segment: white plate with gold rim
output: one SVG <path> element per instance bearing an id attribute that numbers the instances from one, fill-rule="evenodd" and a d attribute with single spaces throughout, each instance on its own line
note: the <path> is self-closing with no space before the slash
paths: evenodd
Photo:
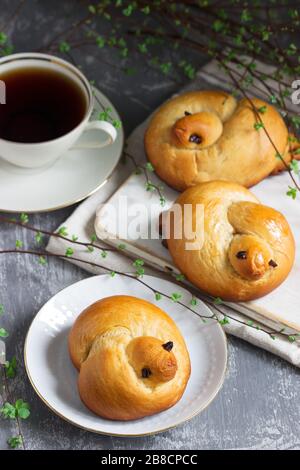
<path id="1" fill-rule="evenodd" d="M 134 279 L 118 275 L 100 275 L 80 281 L 66 288 L 57 294 L 44 305 L 33 320 L 27 335 L 24 352 L 26 370 L 31 383 L 37 394 L 50 409 L 62 418 L 83 429 L 102 434 L 122 436 L 139 436 L 158 433 L 176 426 L 194 417 L 210 404 L 222 386 L 225 377 L 227 358 L 227 340 L 222 328 L 215 320 L 209 320 L 204 323 L 199 316 L 177 303 L 163 297 L 159 301 L 155 300 L 153 292 Z M 168 410 L 146 418 L 125 422 L 103 419 L 89 411 L 80 400 L 77 388 L 77 379 L 78 373 L 73 366 L 68 354 L 67 339 L 69 331 L 80 312 L 92 303 L 101 298 L 121 294 L 136 296 L 157 304 L 173 318 L 184 337 L 190 354 L 192 373 L 185 392 L 181 400 L 174 406 Z M 180 301 L 188 305 L 191 298 L 189 293 L 171 282 L 151 276 L 144 276 L 143 280 L 157 290 L 169 295 L 176 291 L 182 295 Z M 210 317 L 213 313 L 204 303 L 199 300 L 195 309 L 204 316 Z"/>
<path id="2" fill-rule="evenodd" d="M 112 173 L 120 159 L 122 152 L 124 140 L 123 128 L 119 128 L 116 142 L 111 145 L 101 149 L 72 149 L 68 151 L 49 167 L 35 170 L 22 169 L 6 162 L 0 158 L 0 210 L 8 212 L 39 212 L 50 211 L 69 206 L 82 200 L 92 194 L 104 184 Z M 118 113 L 108 98 L 101 92 L 94 88 L 95 104 L 92 118 L 105 108 L 110 108 L 113 119 L 121 120 Z M 88 131 L 83 139 L 93 138 L 92 131 Z"/>

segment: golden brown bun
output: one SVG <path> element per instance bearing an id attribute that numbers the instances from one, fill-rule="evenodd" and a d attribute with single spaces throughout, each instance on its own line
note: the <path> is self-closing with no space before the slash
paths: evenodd
<path id="1" fill-rule="evenodd" d="M 214 180 L 223 180 L 235 182 L 249 187 L 257 183 L 281 166 L 273 146 L 263 129 L 258 130 L 254 128 L 257 118 L 248 100 L 244 99 L 237 102 L 233 96 L 221 91 L 197 91 L 183 94 L 168 101 L 156 112 L 150 123 L 145 135 L 145 149 L 148 157 L 158 175 L 171 186 L 180 191 L 199 183 Z M 257 109 L 264 107 L 264 112 L 260 116 L 278 151 L 283 155 L 287 153 L 288 131 L 282 118 L 275 108 L 261 100 L 254 98 L 253 103 Z"/>
<path id="2" fill-rule="evenodd" d="M 190 375 L 190 359 L 184 340 L 172 319 L 164 311 L 147 301 L 133 297 L 120 295 L 102 299 L 85 309 L 77 319 L 71 330 L 69 337 L 69 351 L 73 364 L 79 371 L 78 387 L 81 399 L 90 410 L 105 418 L 116 420 L 132 420 L 157 413 L 173 406 L 182 396 Z"/>
<path id="3" fill-rule="evenodd" d="M 198 185 L 187 190 L 179 196 L 176 202 L 182 207 L 186 204 L 192 204 L 193 230 L 195 230 L 195 218 L 196 204 L 202 204 L 204 208 L 203 226 L 204 230 L 202 247 L 195 250 L 186 250 L 186 242 L 192 242 L 184 237 L 180 239 L 174 239 L 174 228 L 182 225 L 182 221 L 175 222 L 176 218 L 171 215 L 170 239 L 168 239 L 168 247 L 175 264 L 186 277 L 190 281 L 202 290 L 213 296 L 232 301 L 248 301 L 262 296 L 270 292 L 283 282 L 291 270 L 295 255 L 295 245 L 292 233 L 286 220 L 282 214 L 272 208 L 262 205 L 250 191 L 243 187 L 234 183 L 215 181 Z M 195 241 L 201 238 L 199 231 Z"/>

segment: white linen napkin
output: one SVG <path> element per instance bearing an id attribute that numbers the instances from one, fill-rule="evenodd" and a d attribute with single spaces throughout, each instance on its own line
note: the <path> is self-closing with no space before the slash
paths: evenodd
<path id="1" fill-rule="evenodd" d="M 97 207 L 108 199 L 118 188 L 125 179 L 132 173 L 133 167 L 128 159 L 125 163 L 121 162 L 116 170 L 104 187 L 82 203 L 62 225 L 67 227 L 69 235 L 75 234 L 82 241 L 89 242 L 94 231 L 94 224 Z M 292 343 L 286 338 L 278 337 L 274 340 L 262 331 L 241 324 L 237 321 L 231 320 L 224 328 L 227 332 L 269 351 L 300 367 L 300 345 L 298 341 Z M 297 226 L 297 237 L 299 238 L 300 229 L 299 218 L 300 201 L 290 201 L 284 193 L 289 181 L 287 173 L 280 176 L 267 179 L 255 187 L 253 191 L 263 203 L 273 206 L 286 214 L 286 206 L 290 207 L 289 214 L 293 214 L 291 224 L 294 231 Z M 110 270 L 118 270 L 128 272 L 134 272 L 136 268 L 133 268 L 131 260 L 120 253 L 110 252 L 105 260 L 101 259 L 99 251 L 89 252 L 83 247 L 72 246 L 76 257 L 83 261 L 88 261 L 103 264 Z M 275 305 L 279 304 L 283 317 L 288 310 L 293 309 L 293 317 L 297 316 L 295 302 L 289 304 L 286 299 L 296 296 L 298 303 L 300 298 L 295 285 L 297 276 L 300 280 L 300 254 L 298 250 L 297 259 L 297 275 L 293 274 L 293 285 L 287 287 L 292 291 L 282 290 L 283 294 L 276 297 L 276 291 L 268 296 L 260 300 L 262 311 L 267 307 L 270 312 L 270 302 Z M 190 84 L 183 90 L 212 88 L 216 87 L 228 89 L 225 77 L 220 76 L 220 71 L 215 63 L 211 62 L 200 70 L 195 81 Z M 128 152 L 134 156 L 137 161 L 144 161 L 143 140 L 144 130 L 147 123 L 143 123 L 135 129 L 128 140 Z M 70 243 L 52 236 L 46 249 L 52 253 L 64 254 Z M 246 309 L 241 307 L 244 313 L 231 310 L 222 304 L 222 309 L 238 320 L 247 320 Z M 106 271 L 70 258 L 70 262 L 75 263 L 95 275 Z M 163 273 L 147 268 L 147 273 L 164 277 Z M 270 72 L 269 66 L 261 65 L 265 72 Z M 238 309 L 240 305 L 236 304 L 234 308 Z M 259 95 L 256 89 L 254 94 Z"/>

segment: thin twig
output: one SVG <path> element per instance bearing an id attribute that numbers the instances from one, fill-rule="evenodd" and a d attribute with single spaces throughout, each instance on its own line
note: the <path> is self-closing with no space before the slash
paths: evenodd
<path id="1" fill-rule="evenodd" d="M 16 20 L 21 10 L 21 9 L 25 3 L 25 0 L 20 0 L 15 10 L 10 17 L 5 23 L 4 26 L 0 28 L 0 30 L 4 32 L 8 31 L 8 30 L 13 23 L 15 23 Z"/>
<path id="2" fill-rule="evenodd" d="M 40 233 L 47 236 L 56 238 L 61 239 L 75 245 L 83 246 L 87 248 L 92 247 L 104 251 L 112 251 L 110 252 L 116 251 L 116 249 L 107 247 L 101 246 L 92 241 L 88 242 L 83 242 L 69 238 L 66 236 L 61 235 L 57 232 L 53 232 L 38 228 L 32 226 L 26 223 L 26 224 L 14 219 L 11 219 L 7 217 L 0 215 L 0 222 L 8 224 L 12 224 L 20 227 L 25 228 L 36 233 Z"/>
<path id="3" fill-rule="evenodd" d="M 3 371 L 3 375 L 4 387 L 6 391 L 6 398 L 8 402 L 13 402 L 12 394 L 11 394 L 9 385 L 8 384 L 8 380 L 5 369 L 6 368 L 2 367 Z M 21 437 L 23 450 L 26 450 L 25 441 L 23 433 L 21 427 L 20 420 L 18 416 L 16 416 L 15 423 L 16 421 L 19 436 Z"/>
<path id="4" fill-rule="evenodd" d="M 117 270 L 113 270 L 104 265 L 72 256 L 65 255 L 57 253 L 51 253 L 44 251 L 28 250 L 6 249 L 4 250 L 0 250 L 0 254 L 26 254 L 41 257 L 45 257 L 67 259 L 70 261 L 74 261 L 94 267 L 98 269 L 100 268 L 108 273 L 112 273 L 135 280 L 149 289 L 155 294 L 159 294 L 164 297 L 174 301 L 171 295 L 166 294 L 162 291 L 155 289 L 144 281 L 141 276 L 134 274 L 127 273 Z M 271 329 L 267 330 L 263 328 L 247 323 L 235 318 L 229 314 L 225 313 L 212 301 L 208 301 L 215 309 L 225 317 L 243 325 L 256 330 L 258 329 L 273 338 L 277 335 L 285 338 L 289 338 L 289 334 Z M 205 320 L 210 319 L 220 322 L 216 315 L 212 314 L 211 316 L 203 315 L 193 309 L 189 306 L 179 300 L 176 300 L 177 303 L 190 311 L 199 317 Z M 178 286 L 186 289 L 186 287 L 177 282 Z M 194 298 L 193 294 L 189 292 L 192 298 Z"/>

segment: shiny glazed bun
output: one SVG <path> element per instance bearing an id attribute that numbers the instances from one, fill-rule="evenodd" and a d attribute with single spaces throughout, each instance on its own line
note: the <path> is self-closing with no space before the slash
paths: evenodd
<path id="1" fill-rule="evenodd" d="M 189 355 L 182 337 L 174 322 L 164 311 L 147 301 L 133 297 L 120 295 L 105 298 L 93 304 L 83 311 L 74 323 L 69 336 L 69 350 L 72 361 L 79 372 L 78 386 L 81 399 L 90 410 L 103 417 L 114 420 L 131 420 L 154 414 L 171 407 L 182 397 L 190 375 L 190 364 Z"/>
<path id="2" fill-rule="evenodd" d="M 199 183 L 214 180 L 223 180 L 235 182 L 250 187 L 269 175 L 284 169 L 284 165 L 276 156 L 276 152 L 264 130 L 255 128 L 258 119 L 248 100 L 244 99 L 238 102 L 233 96 L 221 91 L 197 91 L 186 93 L 176 97 L 163 104 L 154 115 L 145 134 L 145 151 L 158 176 L 180 192 Z M 252 101 L 277 149 L 284 157 L 287 164 L 291 159 L 288 141 L 288 130 L 281 116 L 274 107 L 254 97 Z"/>
<path id="3" fill-rule="evenodd" d="M 180 227 L 176 226 L 183 223 L 184 217 L 178 219 L 170 214 L 170 237 L 167 241 L 168 247 L 175 264 L 186 277 L 190 281 L 202 290 L 213 296 L 232 301 L 246 301 L 260 297 L 270 292 L 283 282 L 291 270 L 295 255 L 295 244 L 291 230 L 284 216 L 276 210 L 261 204 L 251 192 L 243 187 L 234 183 L 219 181 L 213 181 L 190 188 L 180 195 L 176 202 L 183 208 L 186 203 L 192 205 L 193 230 L 195 230 L 195 218 L 196 204 L 202 204 L 204 209 L 203 220 L 202 246 L 194 250 L 186 250 L 186 242 L 192 242 L 183 235 L 183 239 L 176 239 L 174 235 Z M 196 235 L 192 241 L 200 239 L 200 234 Z"/>

